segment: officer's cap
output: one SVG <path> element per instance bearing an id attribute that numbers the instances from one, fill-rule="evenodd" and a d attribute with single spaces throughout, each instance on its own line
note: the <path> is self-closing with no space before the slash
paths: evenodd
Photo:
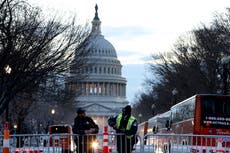
<path id="1" fill-rule="evenodd" d="M 78 108 L 77 110 L 77 114 L 85 113 L 85 110 L 82 108 Z"/>
<path id="2" fill-rule="evenodd" d="M 129 105 L 125 106 L 122 110 L 122 112 L 124 112 L 128 114 L 132 113 L 131 112 L 131 107 L 132 106 Z"/>

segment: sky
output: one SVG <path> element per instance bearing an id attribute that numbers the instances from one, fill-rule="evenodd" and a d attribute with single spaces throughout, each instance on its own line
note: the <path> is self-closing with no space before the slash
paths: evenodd
<path id="1" fill-rule="evenodd" d="M 61 16 L 67 16 L 67 14 L 76 15 L 78 20 L 82 23 L 91 22 L 95 13 L 95 4 L 98 4 L 98 14 L 101 21 L 101 25 L 102 33 L 106 39 L 112 43 L 117 52 L 118 58 L 123 66 L 122 72 L 122 76 L 126 77 L 127 81 L 127 99 L 130 103 L 135 100 L 135 95 L 145 90 L 145 88 L 142 84 L 148 75 L 148 66 L 145 62 L 149 59 L 151 55 L 161 52 L 168 52 L 179 37 L 197 27 L 202 23 L 209 23 L 216 12 L 223 13 L 227 7 L 230 7 L 230 0 L 28 0 L 32 4 L 41 7 L 44 13 L 51 15 L 57 14 Z"/>

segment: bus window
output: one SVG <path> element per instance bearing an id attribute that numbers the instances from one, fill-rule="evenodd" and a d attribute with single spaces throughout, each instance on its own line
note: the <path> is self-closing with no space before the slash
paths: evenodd
<path id="1" fill-rule="evenodd" d="M 206 97 L 202 97 L 201 110 L 201 125 L 205 126 L 206 127 L 224 128 L 228 128 L 230 125 L 230 102 L 225 98 L 224 97 L 220 98 Z"/>
<path id="2" fill-rule="evenodd" d="M 223 103 L 222 108 L 222 109 L 224 111 L 220 112 L 228 116 L 229 118 L 230 116 L 230 101 L 223 101 L 222 105 Z"/>
<path id="3" fill-rule="evenodd" d="M 171 109 L 172 111 L 172 122 L 174 123 L 182 121 L 188 119 L 190 119 L 194 117 L 194 113 L 195 105 L 194 99 L 191 99 L 183 103 L 179 104 L 178 104 Z"/>

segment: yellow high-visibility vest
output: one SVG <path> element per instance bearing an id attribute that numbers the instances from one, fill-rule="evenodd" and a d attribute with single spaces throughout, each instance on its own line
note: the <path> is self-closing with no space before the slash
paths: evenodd
<path id="1" fill-rule="evenodd" d="M 135 121 L 135 117 L 131 115 L 128 121 L 126 128 L 126 130 L 130 130 L 133 122 Z M 122 113 L 120 113 L 117 118 L 116 120 L 116 124 L 118 128 L 119 129 L 122 117 Z M 129 138 L 129 139 L 133 137 L 135 135 L 131 135 L 126 137 Z"/>

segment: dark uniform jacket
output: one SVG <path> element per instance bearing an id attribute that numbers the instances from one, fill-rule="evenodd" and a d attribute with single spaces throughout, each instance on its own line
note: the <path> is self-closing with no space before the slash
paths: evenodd
<path id="1" fill-rule="evenodd" d="M 89 130 L 93 128 L 97 130 L 95 132 L 94 134 L 98 133 L 99 128 L 97 124 L 95 124 L 95 123 L 91 118 L 86 116 L 87 117 L 81 118 L 77 117 L 74 119 L 73 132 L 75 134 L 77 134 L 82 135 L 86 133 L 83 131 L 88 130 Z"/>

